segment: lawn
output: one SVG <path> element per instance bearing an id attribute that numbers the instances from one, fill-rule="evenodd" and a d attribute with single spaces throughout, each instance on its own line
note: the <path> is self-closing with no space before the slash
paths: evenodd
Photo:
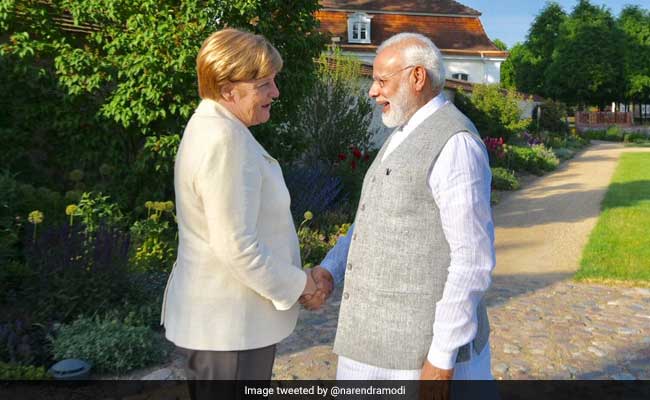
<path id="1" fill-rule="evenodd" d="M 646 286 L 650 285 L 650 153 L 628 153 L 623 154 L 601 206 L 602 212 L 596 226 L 590 236 L 589 241 L 583 252 L 580 269 L 575 277 L 576 280 L 609 282 L 618 281 Z"/>

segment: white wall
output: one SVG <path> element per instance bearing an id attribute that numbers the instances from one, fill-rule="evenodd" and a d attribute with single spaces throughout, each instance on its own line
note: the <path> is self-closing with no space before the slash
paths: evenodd
<path id="1" fill-rule="evenodd" d="M 504 59 L 500 58 L 482 58 L 479 56 L 457 56 L 443 55 L 447 72 L 447 78 L 451 78 L 454 73 L 464 73 L 469 75 L 469 82 L 474 83 L 500 84 L 500 68 Z"/>
<path id="2" fill-rule="evenodd" d="M 443 53 L 443 58 L 447 73 L 446 77 L 451 78 L 453 73 L 464 73 L 469 75 L 469 82 L 474 83 L 481 83 L 496 84 L 500 83 L 500 67 L 505 58 L 495 58 L 476 56 L 454 56 Z M 360 52 L 345 52 L 345 54 L 351 55 L 357 57 L 365 64 L 372 65 L 375 55 L 374 53 Z"/>

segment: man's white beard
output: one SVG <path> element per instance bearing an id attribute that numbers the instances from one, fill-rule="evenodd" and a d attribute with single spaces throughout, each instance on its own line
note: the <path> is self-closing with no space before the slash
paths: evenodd
<path id="1" fill-rule="evenodd" d="M 396 127 L 405 124 L 410 119 L 414 105 L 415 99 L 409 95 L 407 85 L 403 83 L 399 88 L 393 99 L 389 99 L 390 109 L 387 113 L 382 113 L 382 121 L 388 128 Z"/>

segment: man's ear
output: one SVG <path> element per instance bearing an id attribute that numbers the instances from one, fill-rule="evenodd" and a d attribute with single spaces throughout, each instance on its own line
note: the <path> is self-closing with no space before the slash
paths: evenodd
<path id="1" fill-rule="evenodd" d="M 415 82 L 415 88 L 418 92 L 422 91 L 426 84 L 426 80 L 428 79 L 427 75 L 426 70 L 424 67 L 420 66 L 415 66 L 417 67 L 414 67 L 413 75 L 412 75 Z"/>

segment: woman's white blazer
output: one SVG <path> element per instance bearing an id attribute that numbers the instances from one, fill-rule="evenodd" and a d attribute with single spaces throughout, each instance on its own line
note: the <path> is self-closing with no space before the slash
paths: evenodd
<path id="1" fill-rule="evenodd" d="M 186 127 L 177 153 L 174 174 L 179 243 L 177 260 L 169 278 L 163 302 L 161 322 L 165 326 L 167 338 L 178 346 L 195 350 L 229 351 L 260 348 L 277 343 L 292 333 L 295 326 L 299 309 L 297 301 L 306 284 L 306 275 L 301 269 L 299 245 L 290 210 L 290 198 L 279 164 L 255 139 L 245 125 L 220 104 L 210 100 L 202 100 Z"/>

